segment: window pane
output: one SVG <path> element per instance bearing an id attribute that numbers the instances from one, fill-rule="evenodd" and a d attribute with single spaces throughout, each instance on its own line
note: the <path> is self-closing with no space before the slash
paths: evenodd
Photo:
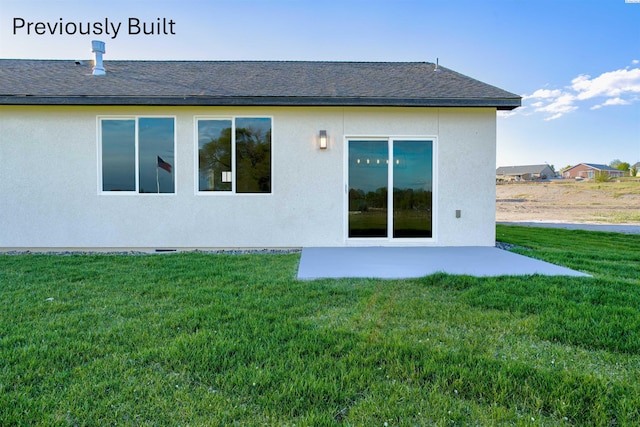
<path id="1" fill-rule="evenodd" d="M 393 152 L 393 237 L 400 238 L 432 238 L 432 174 L 433 154 L 432 141 L 394 141 Z"/>
<path id="2" fill-rule="evenodd" d="M 271 193 L 271 118 L 237 118 L 235 135 L 236 139 L 236 193 Z"/>
<path id="3" fill-rule="evenodd" d="M 175 164 L 174 151 L 174 118 L 140 118 L 138 123 L 139 129 L 139 193 L 174 193 L 174 168 Z"/>
<path id="4" fill-rule="evenodd" d="M 102 152 L 102 191 L 135 191 L 135 120 L 101 120 Z"/>
<path id="5" fill-rule="evenodd" d="M 199 191 L 231 191 L 232 187 L 232 171 L 231 140 L 232 124 L 231 120 L 198 120 L 198 127 L 199 169 Z"/>
<path id="6" fill-rule="evenodd" d="M 349 237 L 358 238 L 363 237 L 387 237 L 388 233 L 387 219 L 388 215 L 388 141 L 349 141 L 348 155 L 349 169 L 348 175 L 349 183 L 349 204 L 348 229 Z"/>

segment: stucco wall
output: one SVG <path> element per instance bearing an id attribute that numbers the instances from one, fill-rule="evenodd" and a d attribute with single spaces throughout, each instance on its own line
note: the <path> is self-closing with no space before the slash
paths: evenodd
<path id="1" fill-rule="evenodd" d="M 493 246 L 495 238 L 495 109 L 349 108 L 108 107 L 25 107 L 1 106 L 0 114 L 0 248 L 184 248 L 346 246 L 345 136 L 427 136 L 436 138 L 435 238 L 423 244 L 449 246 Z M 177 142 L 174 168 L 177 193 L 170 195 L 147 195 L 101 194 L 98 190 L 98 166 L 97 115 L 170 115 L 176 117 Z M 273 164 L 272 195 L 196 195 L 195 116 L 273 116 L 272 160 Z M 321 151 L 317 148 L 316 137 L 320 129 L 326 129 L 330 139 L 329 148 Z M 461 210 L 461 218 L 456 218 L 455 210 Z"/>

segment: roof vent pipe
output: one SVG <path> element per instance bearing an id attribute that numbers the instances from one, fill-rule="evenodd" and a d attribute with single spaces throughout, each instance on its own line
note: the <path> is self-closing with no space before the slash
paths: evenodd
<path id="1" fill-rule="evenodd" d="M 434 71 L 439 73 L 440 71 L 441 73 L 441 69 L 439 67 L 439 58 L 436 58 L 436 63 L 434 69 Z"/>
<path id="2" fill-rule="evenodd" d="M 92 51 L 95 55 L 94 65 L 93 70 L 93 75 L 105 75 L 106 73 L 103 63 L 102 55 L 105 53 L 105 43 L 102 41 L 92 40 Z"/>

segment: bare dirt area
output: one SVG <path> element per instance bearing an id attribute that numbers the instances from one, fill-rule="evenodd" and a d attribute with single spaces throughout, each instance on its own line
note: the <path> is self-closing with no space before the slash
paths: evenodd
<path id="1" fill-rule="evenodd" d="M 500 184 L 496 186 L 496 218 L 497 222 L 526 221 L 616 224 L 640 225 L 640 181 L 634 180 L 601 183 L 589 181 L 577 182 L 569 180 L 546 182 Z"/>

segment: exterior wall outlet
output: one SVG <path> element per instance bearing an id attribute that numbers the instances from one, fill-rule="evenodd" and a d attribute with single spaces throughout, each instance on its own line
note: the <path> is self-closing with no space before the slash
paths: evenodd
<path id="1" fill-rule="evenodd" d="M 455 213 L 456 218 L 461 218 L 461 210 L 456 210 Z"/>

